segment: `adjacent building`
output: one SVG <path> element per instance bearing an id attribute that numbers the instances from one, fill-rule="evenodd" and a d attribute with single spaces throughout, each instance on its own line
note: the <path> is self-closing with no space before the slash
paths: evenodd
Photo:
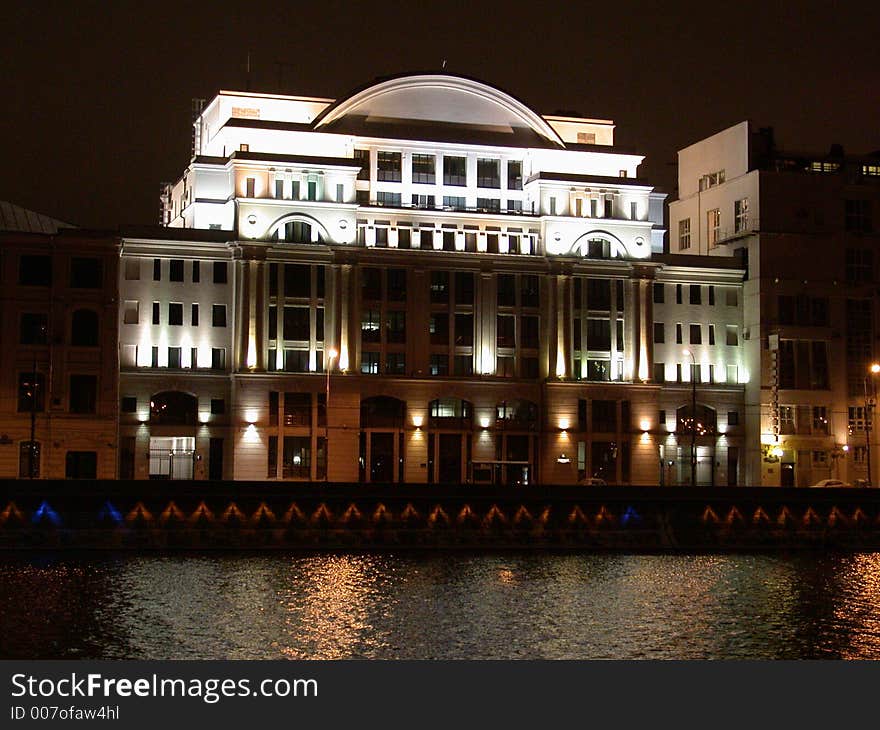
<path id="1" fill-rule="evenodd" d="M 161 227 L 123 231 L 119 274 L 119 473 L 121 477 L 438 483 L 565 484 L 596 476 L 614 484 L 742 483 L 747 420 L 742 394 L 754 376 L 745 358 L 743 258 L 664 254 L 663 195 L 637 173 L 642 157 L 616 148 L 611 120 L 540 115 L 514 97 L 485 83 L 445 74 L 385 78 L 339 100 L 221 91 L 194 119 L 192 159 L 180 179 L 162 190 Z"/>
<path id="2" fill-rule="evenodd" d="M 877 384 L 869 366 L 880 357 L 877 346 L 878 289 L 878 236 L 874 222 L 880 213 L 880 154 L 850 155 L 834 144 L 827 154 L 794 153 L 777 148 L 772 130 L 743 122 L 679 151 L 678 199 L 669 205 L 671 252 L 711 260 L 716 257 L 739 259 L 744 272 L 741 342 L 743 372 L 738 376 L 745 388 L 744 420 L 746 443 L 743 477 L 746 484 L 805 486 L 830 477 L 854 483 L 878 479 L 877 445 L 871 422 Z"/>
<path id="3" fill-rule="evenodd" d="M 0 477 L 41 478 L 115 478 L 117 472 L 118 377 L 117 345 L 118 331 L 117 270 L 120 240 L 114 235 L 84 231 L 13 204 L 0 201 L 0 415 Z"/>

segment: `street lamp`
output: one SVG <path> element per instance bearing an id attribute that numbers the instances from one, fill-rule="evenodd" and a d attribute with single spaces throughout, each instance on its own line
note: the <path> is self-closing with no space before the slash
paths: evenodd
<path id="1" fill-rule="evenodd" d="M 870 373 L 863 378 L 864 388 L 865 423 L 866 445 L 867 473 L 867 486 L 873 486 L 872 477 L 871 440 L 872 414 L 873 407 L 876 401 L 876 382 L 875 377 L 880 371 L 880 364 L 876 363 L 872 363 L 867 371 Z M 868 393 L 868 384 L 869 378 L 871 383 L 871 397 L 869 401 Z"/>
<path id="2" fill-rule="evenodd" d="M 334 360 L 338 357 L 338 351 L 332 348 L 327 351 L 326 377 L 325 392 L 325 482 L 329 482 L 329 414 L 331 375 Z"/>
<path id="3" fill-rule="evenodd" d="M 692 362 L 691 375 L 690 375 L 692 387 L 691 410 L 691 434 L 690 445 L 691 487 L 696 486 L 696 466 L 697 462 L 696 449 L 696 386 L 697 370 L 695 357 L 692 351 L 685 349 L 684 354 L 689 356 Z"/>

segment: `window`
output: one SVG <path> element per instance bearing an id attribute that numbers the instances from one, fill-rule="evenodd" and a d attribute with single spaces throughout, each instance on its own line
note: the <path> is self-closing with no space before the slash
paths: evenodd
<path id="1" fill-rule="evenodd" d="M 701 285 L 690 285 L 689 290 L 689 303 L 692 305 L 701 305 Z"/>
<path id="2" fill-rule="evenodd" d="M 136 259 L 127 259 L 124 264 L 125 280 L 140 280 L 140 260 Z"/>
<path id="3" fill-rule="evenodd" d="M 466 186 L 466 157 L 444 156 L 443 161 L 443 185 Z"/>
<path id="4" fill-rule="evenodd" d="M 227 327 L 226 310 L 226 304 L 214 304 L 212 307 L 212 327 Z"/>
<path id="5" fill-rule="evenodd" d="M 200 283 L 200 261 L 196 260 L 192 262 L 192 283 Z"/>
<path id="6" fill-rule="evenodd" d="M 873 251 L 869 249 L 859 249 L 847 248 L 845 255 L 845 272 L 847 283 L 867 283 L 872 281 L 873 277 Z"/>
<path id="7" fill-rule="evenodd" d="M 510 160 L 507 164 L 507 189 L 512 190 L 522 190 L 523 183 L 522 178 L 522 162 Z"/>
<path id="8" fill-rule="evenodd" d="M 432 271 L 430 282 L 430 301 L 433 303 L 448 303 L 449 299 L 449 272 L 445 271 Z"/>
<path id="9" fill-rule="evenodd" d="M 391 375 L 406 375 L 406 361 L 404 353 L 388 353 L 386 356 L 386 364 L 385 373 Z"/>
<path id="10" fill-rule="evenodd" d="M 183 260 L 171 260 L 169 263 L 169 281 L 176 282 L 184 282 L 184 264 Z"/>
<path id="11" fill-rule="evenodd" d="M 388 301 L 406 301 L 406 269 L 387 269 L 387 290 L 386 294 Z"/>
<path id="12" fill-rule="evenodd" d="M 19 277 L 18 284 L 26 286 L 51 286 L 52 277 L 51 258 L 46 255 L 21 255 L 19 262 Z"/>
<path id="13" fill-rule="evenodd" d="M 508 200 L 506 204 L 508 212 L 514 212 L 518 213 L 522 212 L 522 200 Z"/>
<path id="14" fill-rule="evenodd" d="M 168 308 L 168 324 L 174 326 L 179 326 L 183 324 L 183 307 L 182 303 L 169 303 Z"/>
<path id="15" fill-rule="evenodd" d="M 168 347 L 168 368 L 181 368 L 182 364 L 182 347 Z"/>
<path id="16" fill-rule="evenodd" d="M 226 368 L 226 352 L 225 348 L 211 348 L 211 369 L 222 370 Z"/>
<path id="17" fill-rule="evenodd" d="M 92 310 L 83 309 L 74 311 L 71 321 L 71 344 L 75 346 L 92 347 L 98 346 L 99 342 L 99 323 L 98 314 Z"/>
<path id="18" fill-rule="evenodd" d="M 871 204 L 871 200 L 845 200 L 845 227 L 846 231 L 853 232 L 870 233 L 872 229 Z"/>
<path id="19" fill-rule="evenodd" d="M 455 272 L 455 303 L 462 305 L 472 305 L 474 301 L 474 275 L 469 272 Z"/>
<path id="20" fill-rule="evenodd" d="M 161 259 L 153 259 L 153 281 L 161 281 Z"/>
<path id="21" fill-rule="evenodd" d="M 551 196 L 549 199 L 549 215 L 557 215 L 557 201 L 555 196 Z"/>
<path id="22" fill-rule="evenodd" d="M 819 466 L 823 466 L 827 464 L 827 452 L 823 450 L 812 450 L 812 460 L 813 464 Z"/>
<path id="23" fill-rule="evenodd" d="M 663 383 L 666 381 L 665 372 L 665 363 L 659 362 L 655 362 L 653 369 L 653 378 L 655 382 L 659 383 Z"/>
<path id="24" fill-rule="evenodd" d="M 665 343 L 665 327 L 664 323 L 660 322 L 654 322 L 654 343 Z"/>
<path id="25" fill-rule="evenodd" d="M 285 306 L 283 310 L 283 339 L 290 341 L 308 341 L 310 338 L 310 308 L 302 306 Z"/>
<path id="26" fill-rule="evenodd" d="M 589 350 L 600 351 L 610 351 L 611 347 L 611 324 L 608 319 L 592 318 L 587 319 L 587 346 Z"/>
<path id="27" fill-rule="evenodd" d="M 717 245 L 720 239 L 720 222 L 721 218 L 720 213 L 720 209 L 713 209 L 708 211 L 707 212 L 707 235 L 708 245 L 711 247 Z"/>
<path id="28" fill-rule="evenodd" d="M 689 331 L 689 344 L 702 344 L 701 331 L 701 324 L 690 324 Z"/>
<path id="29" fill-rule="evenodd" d="M 274 197 L 277 199 L 283 199 L 284 183 L 283 178 L 275 178 L 275 184 Z"/>
<path id="30" fill-rule="evenodd" d="M 412 154 L 412 183 L 435 184 L 435 156 L 426 154 Z"/>
<path id="31" fill-rule="evenodd" d="M 443 196 L 443 206 L 447 208 L 460 209 L 466 208 L 466 198 L 461 196 Z"/>
<path id="32" fill-rule="evenodd" d="M 45 345 L 48 341 L 48 318 L 47 314 L 41 313 L 22 313 L 20 316 L 20 331 L 19 342 L 23 345 Z"/>
<path id="33" fill-rule="evenodd" d="M 497 347 L 507 347 L 511 348 L 516 346 L 515 331 L 515 318 L 511 315 L 498 315 L 496 324 L 497 330 Z"/>
<path id="34" fill-rule="evenodd" d="M 510 356 L 498 356 L 496 359 L 496 375 L 499 377 L 512 378 L 515 374 L 515 358 Z"/>
<path id="35" fill-rule="evenodd" d="M 738 329 L 737 325 L 726 325 L 726 345 L 731 346 L 738 346 Z"/>
<path id="36" fill-rule="evenodd" d="M 595 133 L 577 132 L 577 144 L 595 144 L 596 140 L 596 136 Z"/>
<path id="37" fill-rule="evenodd" d="M 539 280 L 537 276 L 533 275 L 522 275 L 520 278 L 520 303 L 522 307 L 538 307 L 539 303 Z"/>
<path id="38" fill-rule="evenodd" d="M 71 375 L 70 380 L 69 403 L 69 409 L 71 413 L 84 414 L 92 414 L 96 412 L 97 389 L 97 376 L 93 375 Z"/>
<path id="39" fill-rule="evenodd" d="M 199 304 L 194 302 L 191 306 L 191 326 L 199 326 Z"/>
<path id="40" fill-rule="evenodd" d="M 344 202 L 344 184 L 340 183 L 337 183 L 336 188 L 336 202 L 340 203 Z"/>
<path id="41" fill-rule="evenodd" d="M 123 396 L 121 399 L 120 411 L 123 413 L 135 413 L 137 409 L 137 398 L 134 396 Z"/>
<path id="42" fill-rule="evenodd" d="M 821 406 L 814 406 L 812 409 L 812 432 L 815 434 L 829 434 L 829 424 L 827 411 L 827 407 Z"/>
<path id="43" fill-rule="evenodd" d="M 676 304 L 683 304 L 683 299 L 682 295 L 683 291 L 681 284 L 676 284 Z"/>
<path id="44" fill-rule="evenodd" d="M 213 262 L 213 284 L 227 284 L 227 262 L 221 261 Z"/>
<path id="45" fill-rule="evenodd" d="M 377 155 L 377 181 L 401 182 L 401 153 L 397 152 L 379 151 Z"/>
<path id="46" fill-rule="evenodd" d="M 448 375 L 448 357 L 444 354 L 431 354 L 430 358 L 429 369 L 430 375 L 435 376 L 444 376 Z"/>
<path id="47" fill-rule="evenodd" d="M 216 415 L 220 415 L 225 413 L 225 399 L 211 399 L 210 404 L 210 413 Z"/>
<path id="48" fill-rule="evenodd" d="M 721 184 L 725 182 L 725 170 L 720 170 L 702 176 L 699 181 L 699 190 L 703 191 L 711 187 Z"/>
<path id="49" fill-rule="evenodd" d="M 532 349 L 537 349 L 539 345 L 539 317 L 535 316 L 523 315 L 520 320 L 521 347 Z"/>
<path id="50" fill-rule="evenodd" d="M 19 478 L 38 478 L 40 475 L 40 442 L 23 441 L 20 443 L 19 458 Z"/>
<path id="51" fill-rule="evenodd" d="M 477 186 L 483 188 L 500 188 L 500 161 L 496 159 L 477 158 Z"/>
<path id="52" fill-rule="evenodd" d="M 41 412 L 45 409 L 45 383 L 44 374 L 37 372 L 29 372 L 25 373 L 20 373 L 18 379 L 18 405 L 17 409 L 19 413 L 32 411 Z"/>
<path id="53" fill-rule="evenodd" d="M 255 198 L 255 178 L 249 176 L 246 180 L 246 188 L 245 197 L 250 198 Z"/>
<path id="54" fill-rule="evenodd" d="M 70 264 L 70 286 L 74 288 L 101 289 L 103 284 L 103 271 L 102 260 L 95 258 L 72 257 Z"/>
<path id="55" fill-rule="evenodd" d="M 861 406 L 848 408 L 848 431 L 851 433 L 865 430 L 866 418 L 865 408 Z"/>
<path id="56" fill-rule="evenodd" d="M 653 302 L 661 304 L 665 303 L 665 285 L 661 283 L 654 283 L 653 288 Z"/>
<path id="57" fill-rule="evenodd" d="M 453 374 L 456 376 L 468 376 L 473 374 L 473 357 L 470 355 L 456 355 L 453 359 Z"/>
<path id="58" fill-rule="evenodd" d="M 411 197 L 412 206 L 417 208 L 430 209 L 435 207 L 435 195 L 417 194 L 413 194 Z"/>
<path id="59" fill-rule="evenodd" d="M 708 324 L 708 343 L 710 346 L 715 345 L 715 324 Z"/>
<path id="60" fill-rule="evenodd" d="M 477 208 L 482 211 L 487 212 L 500 212 L 501 207 L 500 203 L 500 199 L 490 198 L 477 198 Z"/>
<path id="61" fill-rule="evenodd" d="M 379 359 L 380 353 L 376 352 L 363 352 L 361 360 L 361 372 L 364 374 L 379 374 Z"/>
<path id="62" fill-rule="evenodd" d="M 683 344 L 682 325 L 681 323 L 676 323 L 676 344 Z"/>
<path id="63" fill-rule="evenodd" d="M 748 225 L 749 201 L 748 197 L 734 201 L 734 220 L 735 224 L 734 229 L 736 233 L 747 231 Z"/>
<path id="64" fill-rule="evenodd" d="M 372 309 L 363 309 L 361 316 L 361 341 L 367 343 L 376 343 L 380 342 L 380 311 Z M 296 339 L 308 339 L 306 337 Z M 307 329 L 305 333 L 307 336 Z"/>
<path id="65" fill-rule="evenodd" d="M 159 366 L 158 346 L 151 346 L 151 367 L 155 368 Z"/>
<path id="66" fill-rule="evenodd" d="M 156 325 L 160 324 L 160 302 L 152 302 L 152 324 Z"/>
<path id="67" fill-rule="evenodd" d="M 378 191 L 376 195 L 376 203 L 381 206 L 400 207 L 402 203 L 401 193 L 382 191 Z"/>
<path id="68" fill-rule="evenodd" d="M 725 296 L 725 302 L 727 306 L 731 306 L 735 307 L 738 306 L 738 294 L 737 290 L 732 288 L 727 288 Z"/>
<path id="69" fill-rule="evenodd" d="M 370 180 L 370 151 L 363 149 L 354 149 L 354 160 L 362 166 L 357 176 L 358 180 Z"/>
<path id="70" fill-rule="evenodd" d="M 690 222 L 690 218 L 686 218 L 679 221 L 679 250 L 684 250 L 690 248 L 691 244 Z"/>

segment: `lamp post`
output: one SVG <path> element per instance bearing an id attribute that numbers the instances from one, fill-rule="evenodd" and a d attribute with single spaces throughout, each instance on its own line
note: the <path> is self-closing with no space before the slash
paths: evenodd
<path id="1" fill-rule="evenodd" d="M 337 358 L 338 354 L 336 349 L 331 348 L 327 353 L 326 379 L 325 388 L 325 482 L 329 482 L 329 410 L 331 382 L 331 373 L 333 365 L 333 361 Z"/>
<path id="2" fill-rule="evenodd" d="M 690 375 L 692 387 L 691 408 L 690 468 L 691 474 L 691 487 L 696 486 L 696 466 L 697 462 L 696 449 L 696 382 L 697 372 L 695 357 L 692 351 L 686 349 L 683 353 L 690 357 L 692 362 L 691 374 Z"/>
<path id="3" fill-rule="evenodd" d="M 875 377 L 880 371 L 880 364 L 876 363 L 872 363 L 868 370 L 869 374 L 864 377 L 865 434 L 866 438 L 867 480 L 867 486 L 873 486 L 872 475 L 871 440 L 872 420 L 872 412 L 876 399 L 876 382 Z M 871 397 L 869 401 L 868 388 L 868 384 L 869 378 L 871 383 Z"/>

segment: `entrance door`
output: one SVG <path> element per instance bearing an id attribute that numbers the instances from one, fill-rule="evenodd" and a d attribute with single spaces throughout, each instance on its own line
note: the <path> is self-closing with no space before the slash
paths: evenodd
<path id="1" fill-rule="evenodd" d="M 209 444 L 209 460 L 208 469 L 209 471 L 208 478 L 212 480 L 221 480 L 223 477 L 223 438 L 211 438 Z"/>
<path id="2" fill-rule="evenodd" d="M 783 462 L 781 465 L 781 486 L 786 487 L 791 487 L 795 486 L 795 467 L 794 463 L 788 462 Z"/>
<path id="3" fill-rule="evenodd" d="M 438 481 L 442 483 L 461 483 L 461 434 L 447 434 L 439 433 L 438 476 Z"/>
<path id="4" fill-rule="evenodd" d="M 370 434 L 370 482 L 393 482 L 394 468 L 394 433 L 374 432 Z"/>

